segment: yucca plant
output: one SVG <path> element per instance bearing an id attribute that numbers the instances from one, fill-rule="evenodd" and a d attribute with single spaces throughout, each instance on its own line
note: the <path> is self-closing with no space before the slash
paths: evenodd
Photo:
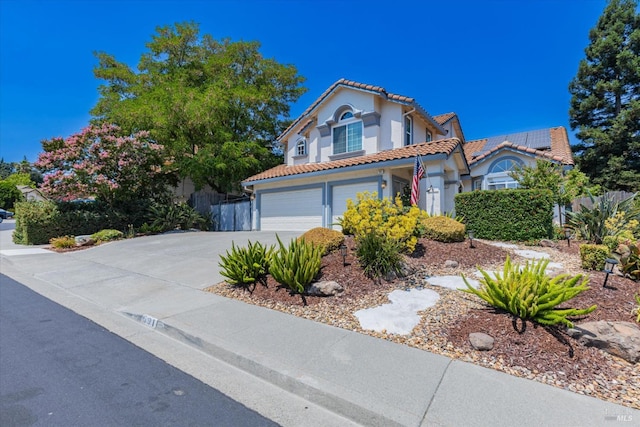
<path id="1" fill-rule="evenodd" d="M 227 278 L 227 282 L 232 285 L 244 287 L 251 292 L 258 281 L 266 287 L 266 275 L 268 271 L 271 258 L 274 250 L 273 246 L 269 247 L 264 246 L 259 242 L 252 244 L 250 240 L 247 247 L 236 247 L 233 241 L 231 251 L 226 250 L 226 255 L 221 255 L 219 265 L 222 269 L 220 273 Z"/>
<path id="2" fill-rule="evenodd" d="M 285 287 L 289 288 L 291 294 L 300 294 L 304 305 L 307 304 L 305 296 L 306 288 L 314 279 L 320 270 L 322 253 L 322 247 L 308 243 L 303 239 L 298 240 L 292 239 L 288 247 L 285 246 L 276 234 L 279 246 L 279 250 L 272 255 L 269 272 L 275 280 Z"/>
<path id="3" fill-rule="evenodd" d="M 480 269 L 482 276 L 480 289 L 476 289 L 469 284 L 463 274 L 463 279 L 467 287 L 464 291 L 476 295 L 494 307 L 504 310 L 523 320 L 531 320 L 543 325 L 552 325 L 563 324 L 569 327 L 573 327 L 573 323 L 567 317 L 582 316 L 592 312 L 596 309 L 596 305 L 584 309 L 568 308 L 561 309 L 557 307 L 588 289 L 588 279 L 581 274 L 571 277 L 566 274 L 551 278 L 544 273 L 549 261 L 544 259 L 533 263 L 527 262 L 524 267 L 512 263 L 508 256 L 502 274 L 498 273 L 491 275 Z"/>

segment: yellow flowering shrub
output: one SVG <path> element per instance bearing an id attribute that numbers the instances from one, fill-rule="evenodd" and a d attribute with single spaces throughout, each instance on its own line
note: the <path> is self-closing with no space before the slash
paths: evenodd
<path id="1" fill-rule="evenodd" d="M 357 193 L 355 202 L 351 199 L 347 199 L 347 209 L 344 213 L 341 223 L 344 233 L 353 235 L 357 237 L 363 237 L 369 234 L 377 234 L 401 243 L 404 250 L 410 253 L 414 251 L 418 238 L 422 236 L 423 231 L 422 222 L 428 215 L 416 206 L 408 208 L 403 207 L 402 200 L 398 197 L 392 202 L 389 198 L 379 199 L 377 192 Z"/>
<path id="2" fill-rule="evenodd" d="M 613 251 L 621 244 L 625 242 L 637 239 L 640 235 L 639 221 L 635 219 L 628 220 L 624 211 L 619 211 L 614 216 L 610 217 L 605 220 L 605 227 L 607 235 L 603 237 L 603 243 Z"/>

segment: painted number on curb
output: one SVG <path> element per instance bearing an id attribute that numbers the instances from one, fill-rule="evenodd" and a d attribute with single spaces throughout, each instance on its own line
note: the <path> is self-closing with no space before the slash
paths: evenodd
<path id="1" fill-rule="evenodd" d="M 155 329 L 157 325 L 158 319 L 155 318 L 146 314 L 141 317 L 141 322 L 147 326 L 148 326 Z"/>

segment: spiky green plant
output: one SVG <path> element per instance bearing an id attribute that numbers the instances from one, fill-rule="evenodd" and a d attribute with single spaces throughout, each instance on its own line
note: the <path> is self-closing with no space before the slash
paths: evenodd
<path id="1" fill-rule="evenodd" d="M 285 247 L 280 238 L 276 235 L 279 246 L 279 250 L 272 255 L 269 272 L 275 280 L 284 286 L 288 287 L 292 294 L 300 294 L 306 306 L 306 301 L 304 294 L 308 285 L 312 282 L 320 270 L 322 253 L 323 248 L 307 242 L 303 239 L 298 240 L 292 239 L 288 247 Z"/>
<path id="2" fill-rule="evenodd" d="M 512 263 L 508 256 L 501 275 L 498 271 L 493 276 L 480 269 L 483 277 L 480 288 L 476 289 L 469 284 L 463 274 L 463 279 L 467 287 L 464 291 L 476 295 L 494 307 L 504 310 L 523 320 L 531 320 L 544 325 L 550 325 L 563 324 L 569 327 L 573 327 L 573 323 L 567 317 L 582 316 L 592 312 L 596 309 L 596 305 L 584 309 L 568 308 L 561 309 L 557 307 L 588 289 L 588 279 L 581 274 L 571 277 L 567 274 L 559 275 L 553 278 L 546 275 L 545 270 L 549 261 L 544 259 L 533 263 L 527 262 L 524 267 Z"/>
<path id="3" fill-rule="evenodd" d="M 274 250 L 273 246 L 268 247 L 264 246 L 259 242 L 253 244 L 250 240 L 247 247 L 236 247 L 233 241 L 230 253 L 227 249 L 226 255 L 221 255 L 219 265 L 223 269 L 219 272 L 226 278 L 228 283 L 235 286 L 241 286 L 248 289 L 257 282 L 261 282 L 266 287 L 266 275 L 268 271 L 271 258 Z"/>
<path id="4" fill-rule="evenodd" d="M 639 323 L 640 323 L 640 294 L 636 294 L 635 297 L 636 302 L 636 306 L 635 311 L 637 315 L 636 321 Z"/>
<path id="5" fill-rule="evenodd" d="M 378 280 L 382 277 L 400 273 L 402 268 L 401 244 L 396 240 L 374 233 L 370 233 L 365 235 L 357 240 L 356 256 L 363 269 L 365 275 L 373 279 Z"/>

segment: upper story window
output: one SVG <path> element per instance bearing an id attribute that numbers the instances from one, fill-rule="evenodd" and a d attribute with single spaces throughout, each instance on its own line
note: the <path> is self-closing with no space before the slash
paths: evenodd
<path id="1" fill-rule="evenodd" d="M 295 155 L 298 156 L 305 156 L 307 153 L 306 140 L 304 139 L 300 139 L 296 144 L 296 148 Z"/>
<path id="2" fill-rule="evenodd" d="M 431 142 L 432 140 L 432 134 L 427 128 L 426 130 L 426 142 Z"/>
<path id="3" fill-rule="evenodd" d="M 341 114 L 339 121 L 333 128 L 333 154 L 338 154 L 362 150 L 362 140 L 363 128 L 362 121 L 355 118 L 354 114 L 351 111 L 347 111 Z"/>
<path id="4" fill-rule="evenodd" d="M 493 163 L 490 168 L 487 177 L 487 189 L 492 190 L 511 188 L 511 189 L 520 187 L 519 186 L 518 182 L 509 175 L 517 166 L 520 166 L 520 161 L 510 158 L 500 159 Z"/>
<path id="5" fill-rule="evenodd" d="M 409 145 L 413 144 L 413 133 L 412 118 L 408 116 L 406 116 L 404 121 L 405 141 L 405 145 Z"/>

